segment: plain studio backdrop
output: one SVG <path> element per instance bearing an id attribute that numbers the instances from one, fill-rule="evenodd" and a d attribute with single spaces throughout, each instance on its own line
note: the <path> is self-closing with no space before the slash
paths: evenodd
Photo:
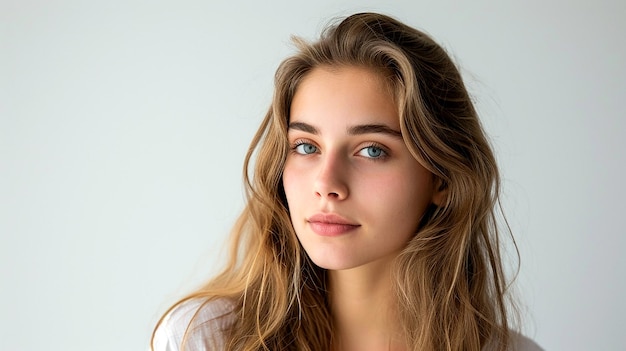
<path id="1" fill-rule="evenodd" d="M 0 350 L 145 350 L 156 319 L 170 304 L 221 268 L 226 237 L 243 204 L 241 169 L 245 151 L 271 99 L 273 74 L 280 61 L 294 49 L 289 42 L 292 33 L 313 40 L 331 18 L 361 11 L 382 11 L 431 34 L 458 61 L 496 151 L 503 174 L 503 205 L 520 248 L 522 266 L 516 284 L 523 305 L 524 331 L 548 350 L 625 350 L 624 326 L 626 285 L 624 218 L 626 61 L 626 4 L 621 1 L 460 1 L 253 1 L 220 3 L 213 1 L 1 1 L 0 10 Z"/>

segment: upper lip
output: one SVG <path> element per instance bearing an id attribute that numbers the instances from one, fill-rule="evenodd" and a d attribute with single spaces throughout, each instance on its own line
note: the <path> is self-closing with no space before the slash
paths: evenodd
<path id="1" fill-rule="evenodd" d="M 359 225 L 341 216 L 336 214 L 331 214 L 319 213 L 307 218 L 307 222 L 313 222 L 333 224 L 339 224 L 357 226 Z"/>

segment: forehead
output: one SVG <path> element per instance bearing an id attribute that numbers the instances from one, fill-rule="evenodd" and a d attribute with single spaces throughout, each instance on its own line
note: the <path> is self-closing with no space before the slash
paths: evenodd
<path id="1" fill-rule="evenodd" d="M 297 88 L 290 107 L 290 120 L 305 120 L 311 122 L 328 120 L 358 123 L 385 123 L 395 128 L 399 127 L 398 111 L 395 100 L 386 77 L 381 71 L 357 66 L 324 66 L 314 68 L 304 76 Z"/>
<path id="2" fill-rule="evenodd" d="M 354 82 L 358 81 L 362 83 L 369 84 L 377 89 L 381 93 L 387 95 L 394 99 L 394 92 L 392 88 L 392 78 L 385 68 L 374 68 L 360 65 L 338 64 L 336 65 L 321 65 L 313 68 L 302 77 L 295 92 L 297 93 L 303 83 L 312 80 L 318 81 L 324 79 L 334 84 L 341 83 L 346 83 L 350 81 Z"/>

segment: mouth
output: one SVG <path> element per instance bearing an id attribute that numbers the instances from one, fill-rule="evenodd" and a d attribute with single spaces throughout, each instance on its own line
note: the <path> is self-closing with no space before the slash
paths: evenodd
<path id="1" fill-rule="evenodd" d="M 336 236 L 348 233 L 360 227 L 361 225 L 334 214 L 317 214 L 310 217 L 306 220 L 312 230 L 317 234 L 323 236 Z"/>

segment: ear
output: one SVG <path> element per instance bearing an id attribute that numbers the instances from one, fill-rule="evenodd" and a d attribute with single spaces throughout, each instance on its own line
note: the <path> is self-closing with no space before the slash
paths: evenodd
<path id="1" fill-rule="evenodd" d="M 439 207 L 446 202 L 448 194 L 448 187 L 446 182 L 442 179 L 438 177 L 435 177 L 434 182 L 434 190 L 432 198 L 432 203 Z"/>

